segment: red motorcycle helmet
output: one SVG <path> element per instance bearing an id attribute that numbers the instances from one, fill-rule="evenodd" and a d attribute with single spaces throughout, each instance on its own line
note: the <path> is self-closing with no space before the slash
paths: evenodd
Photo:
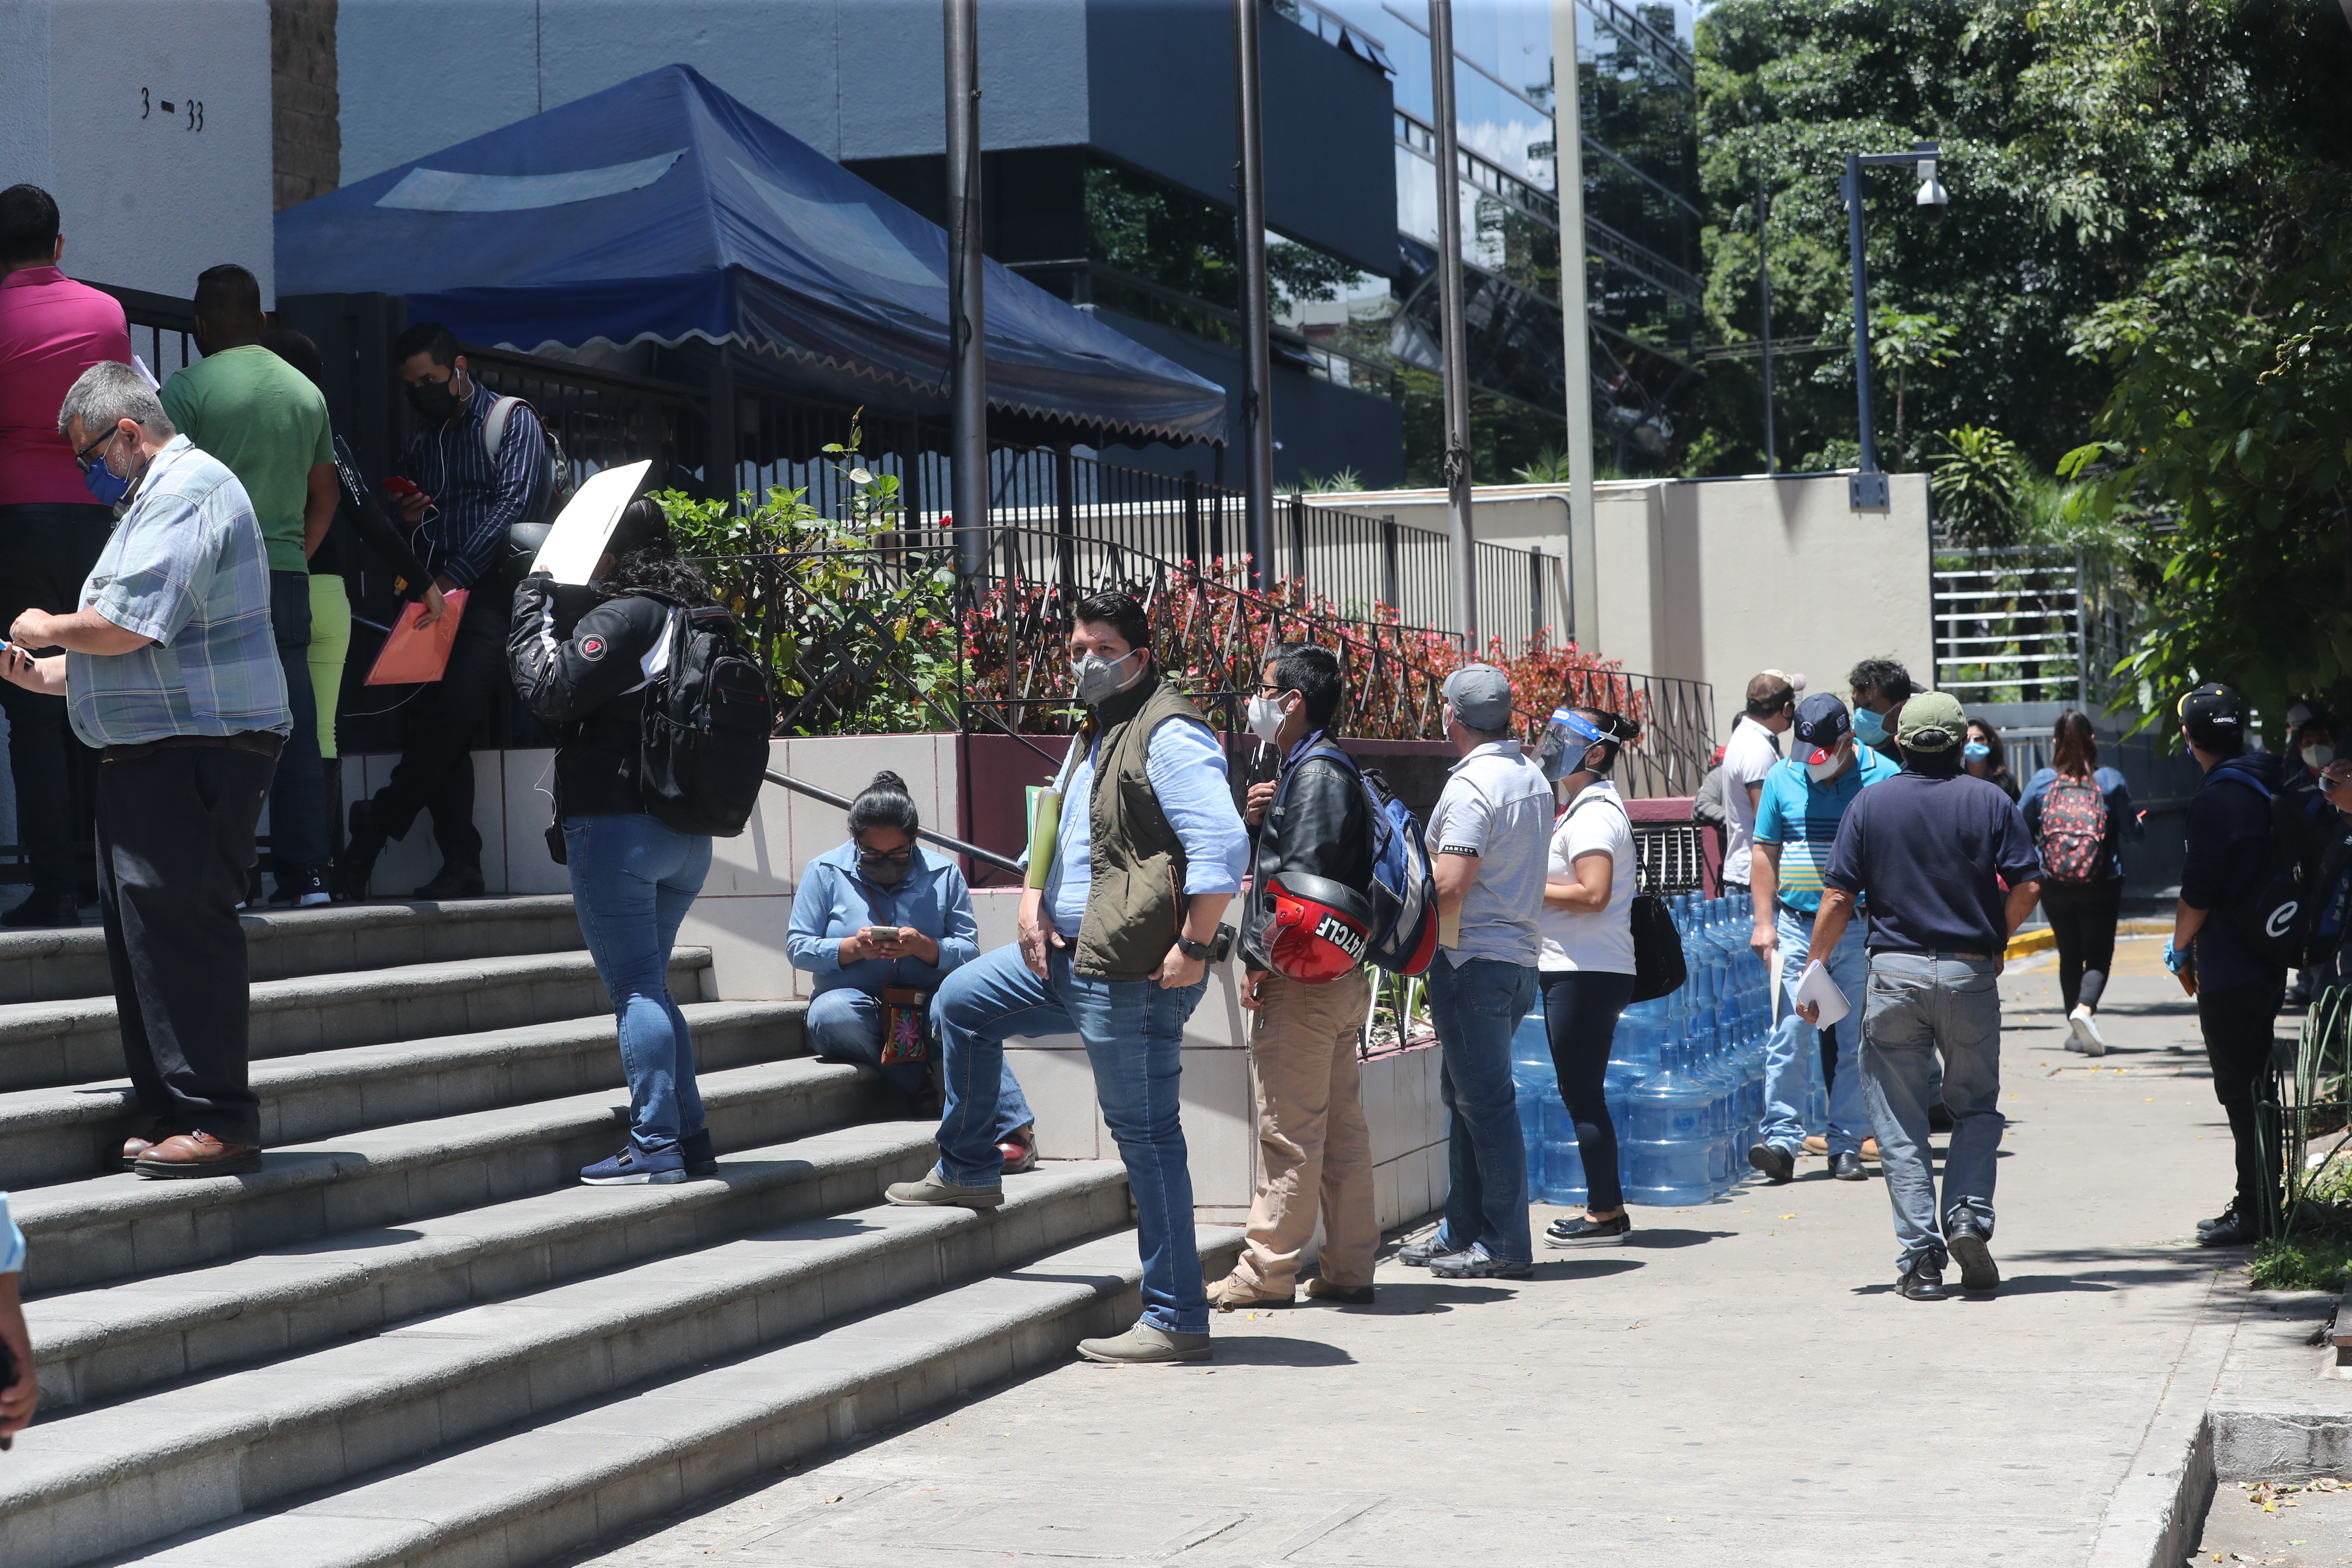
<path id="1" fill-rule="evenodd" d="M 1275 973 L 1306 984 L 1322 984 L 1345 976 L 1362 963 L 1369 941 L 1370 912 L 1366 897 L 1335 881 L 1297 872 L 1284 872 L 1271 879 L 1266 894 L 1271 916 L 1264 934 L 1264 945 Z"/>

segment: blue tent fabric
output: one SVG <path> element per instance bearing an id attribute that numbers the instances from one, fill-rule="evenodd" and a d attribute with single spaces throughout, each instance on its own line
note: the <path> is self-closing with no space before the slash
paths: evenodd
<path id="1" fill-rule="evenodd" d="M 683 67 L 671 65 L 277 214 L 277 287 L 282 294 L 379 291 L 405 296 L 411 318 L 442 320 L 463 340 L 530 352 L 551 345 L 740 343 L 797 390 L 918 414 L 945 414 L 949 252 L 946 234 Z M 990 406 L 1143 440 L 1223 440 L 1224 392 L 992 261 L 985 265 L 986 369 Z"/>

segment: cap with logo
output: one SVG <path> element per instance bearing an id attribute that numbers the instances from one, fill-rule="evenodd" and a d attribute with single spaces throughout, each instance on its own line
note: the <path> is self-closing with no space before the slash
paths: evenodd
<path id="1" fill-rule="evenodd" d="M 2217 682 L 2206 682 L 2181 697 L 2176 711 L 2190 740 L 2205 751 L 2236 751 L 2242 748 L 2250 713 L 2245 703 L 2232 689 Z"/>
<path id="2" fill-rule="evenodd" d="M 1958 700 L 1947 692 L 1927 691 L 1909 698 L 1901 708 L 1895 737 L 1906 752 L 1939 752 L 1961 743 L 1966 733 L 1966 717 Z"/>
<path id="3" fill-rule="evenodd" d="M 1479 663 L 1461 666 L 1446 678 L 1441 690 L 1458 721 L 1471 730 L 1491 732 L 1508 731 L 1512 726 L 1512 694 L 1507 674 L 1498 667 Z"/>
<path id="4" fill-rule="evenodd" d="M 1825 762 L 1842 739 L 1852 731 L 1852 721 L 1845 704 L 1834 694 L 1824 692 L 1807 697 L 1798 708 L 1794 726 L 1795 736 L 1802 746 L 1811 748 L 1811 753 L 1799 755 L 1800 762 Z"/>

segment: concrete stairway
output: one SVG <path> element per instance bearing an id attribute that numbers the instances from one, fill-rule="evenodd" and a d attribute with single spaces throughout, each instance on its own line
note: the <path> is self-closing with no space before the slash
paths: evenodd
<path id="1" fill-rule="evenodd" d="M 527 898 L 446 905 L 373 905 L 249 918 L 255 1071 L 270 1149 L 259 1175 L 152 1184 L 119 1170 L 114 1150 L 134 1124 L 98 931 L 0 935 L 0 1173 L 30 1247 L 25 1283 L 44 1398 L 41 1418 L 0 1464 L 0 1560 L 16 1568 L 112 1562 L 281 1565 L 525 1563 L 1036 1363 L 1132 1318 L 1139 1278 L 1123 1175 L 1114 1164 L 1061 1163 L 1013 1180 L 995 1214 L 889 1209 L 880 1188 L 921 1173 L 933 1156 L 929 1124 L 893 1120 L 869 1073 L 806 1058 L 799 1004 L 704 1001 L 708 952 L 680 949 L 671 981 L 693 1025 L 719 1176 L 661 1187 L 583 1188 L 575 1169 L 619 1146 L 626 1107 L 610 1011 L 565 898 Z"/>

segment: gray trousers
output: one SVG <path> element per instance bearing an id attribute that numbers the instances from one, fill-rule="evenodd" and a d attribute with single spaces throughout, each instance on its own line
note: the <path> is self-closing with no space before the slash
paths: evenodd
<path id="1" fill-rule="evenodd" d="M 1900 1248 L 1898 1269 L 1924 1263 L 1941 1268 L 1947 1258 L 1940 1221 L 1964 1209 L 1973 1213 L 1989 1238 L 1993 1229 L 1996 1157 L 2005 1126 L 1999 1103 L 2000 999 L 1995 959 L 1880 951 L 1870 954 L 1859 1066 Z M 1937 1058 L 1942 1068 L 1941 1099 L 1955 1120 L 1945 1161 L 1942 1197 L 1938 1205 L 1927 1118 Z"/>

